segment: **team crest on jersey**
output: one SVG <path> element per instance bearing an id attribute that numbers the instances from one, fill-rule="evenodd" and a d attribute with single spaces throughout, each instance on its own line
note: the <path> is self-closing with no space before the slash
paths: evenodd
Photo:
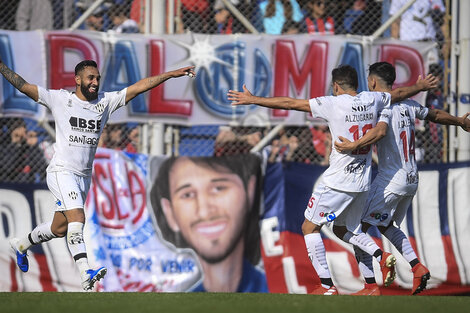
<path id="1" fill-rule="evenodd" d="M 328 222 L 332 222 L 335 218 L 336 220 L 336 214 L 333 212 L 321 212 L 319 213 L 320 217 L 325 217 Z"/>
<path id="2" fill-rule="evenodd" d="M 78 195 L 78 193 L 74 191 L 72 191 L 67 195 L 73 200 L 77 199 Z"/>
<path id="3" fill-rule="evenodd" d="M 98 102 L 95 106 L 95 108 L 99 113 L 103 113 L 104 111 L 105 106 L 102 102 Z"/>

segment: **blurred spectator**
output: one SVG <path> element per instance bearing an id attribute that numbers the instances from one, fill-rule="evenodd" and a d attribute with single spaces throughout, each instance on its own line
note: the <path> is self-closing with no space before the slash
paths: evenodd
<path id="1" fill-rule="evenodd" d="M 252 129 L 248 130 L 248 133 L 243 134 L 243 129 L 233 131 L 230 127 L 224 126 L 220 126 L 219 133 L 216 138 L 214 148 L 214 156 L 221 156 L 232 155 L 245 154 L 250 153 L 250 150 L 259 143 L 262 135 L 260 131 L 254 130 Z"/>
<path id="2" fill-rule="evenodd" d="M 15 20 L 16 24 L 16 29 L 20 31 L 33 30 L 39 29 L 46 30 L 53 30 L 53 13 L 52 6 L 50 0 L 21 0 L 19 4 L 16 12 L 16 16 Z"/>
<path id="3" fill-rule="evenodd" d="M 327 14 L 327 0 L 309 0 L 305 5 L 306 15 L 301 28 L 301 32 L 305 33 L 314 34 L 334 34 L 335 30 L 335 22 L 333 17 Z"/>
<path id="4" fill-rule="evenodd" d="M 329 158 L 331 151 L 331 135 L 328 129 L 328 126 L 324 125 L 317 125 L 310 128 L 311 133 L 312 137 L 312 142 L 314 146 L 315 150 L 322 159 L 320 163 L 322 165 L 329 165 Z"/>
<path id="5" fill-rule="evenodd" d="M 0 29 L 7 30 L 14 30 L 16 29 L 15 20 L 15 15 L 11 13 L 13 12 L 17 12 L 18 7 L 20 0 L 0 0 Z"/>
<path id="6" fill-rule="evenodd" d="M 210 5 L 209 0 L 181 0 L 181 19 L 184 29 L 179 31 L 188 30 L 197 33 L 203 33 L 208 32 L 211 25 L 209 21 L 212 9 Z"/>
<path id="7" fill-rule="evenodd" d="M 380 26 L 381 20 L 381 6 L 376 2 L 372 0 L 355 0 L 352 5 L 352 7 L 347 10 L 344 15 L 342 33 L 360 35 L 370 35 Z"/>
<path id="8" fill-rule="evenodd" d="M 297 129 L 296 132 L 297 136 L 291 136 L 289 139 L 289 146 L 292 151 L 290 156 L 286 157 L 286 161 L 290 161 L 294 162 L 310 164 L 323 164 L 324 158 L 319 155 L 316 150 L 313 144 L 313 140 L 311 131 L 306 125 Z"/>
<path id="9" fill-rule="evenodd" d="M 102 143 L 102 147 L 121 150 L 123 149 L 123 130 L 121 125 L 115 124 L 109 124 L 105 127 L 106 131 L 105 139 Z"/>
<path id="10" fill-rule="evenodd" d="M 443 25 L 442 18 L 445 12 L 445 7 L 442 0 L 417 0 L 409 9 L 404 12 L 402 16 L 393 23 L 391 29 L 391 37 L 408 41 L 437 41 L 437 34 L 443 35 L 439 28 Z M 390 15 L 395 15 L 408 1 L 406 0 L 391 0 Z M 430 63 L 434 63 L 438 62 L 438 52 L 437 49 L 430 52 Z"/>
<path id="11" fill-rule="evenodd" d="M 345 33 L 353 34 L 353 25 L 356 20 L 360 17 L 365 14 L 365 10 L 367 5 L 366 0 L 355 0 L 353 3 L 352 7 L 348 9 L 345 13 L 343 23 L 343 29 Z"/>
<path id="12" fill-rule="evenodd" d="M 296 0 L 263 0 L 259 5 L 260 10 L 263 18 L 263 22 L 264 30 L 266 34 L 281 34 L 285 23 L 293 23 L 291 22 L 300 23 L 303 19 L 303 15 L 300 6 Z"/>
<path id="13" fill-rule="evenodd" d="M 131 4 L 130 14 L 129 15 L 132 20 L 136 21 L 140 30 L 140 32 L 144 33 L 145 31 L 145 4 L 146 0 L 133 0 Z"/>
<path id="14" fill-rule="evenodd" d="M 39 182 L 44 180 L 47 164 L 43 157 L 43 155 L 37 144 L 37 134 L 33 131 L 28 132 L 24 120 L 20 118 L 16 118 L 11 121 L 8 130 L 10 140 L 0 152 L 0 181 L 21 182 Z"/>
<path id="15" fill-rule="evenodd" d="M 242 33 L 246 33 L 248 32 L 244 25 L 235 17 L 232 14 L 229 10 L 225 5 L 223 1 L 219 0 L 215 0 L 213 8 L 214 12 L 214 18 L 216 25 L 216 29 L 213 33 L 223 34 Z M 231 4 L 250 22 L 256 29 L 260 30 L 260 25 L 258 13 L 257 8 L 257 0 L 230 0 Z"/>
<path id="16" fill-rule="evenodd" d="M 137 153 L 139 152 L 140 138 L 140 130 L 138 126 L 137 126 L 130 128 L 127 132 L 127 138 L 124 144 L 125 146 L 124 150 L 127 152 L 132 153 Z"/>
<path id="17" fill-rule="evenodd" d="M 112 22 L 112 23 L 115 26 L 111 29 L 115 32 L 120 33 L 139 33 L 140 30 L 137 22 L 129 18 L 130 6 L 126 4 L 115 4 L 110 8 L 108 13 Z"/>
<path id="18" fill-rule="evenodd" d="M 283 26 L 282 33 L 283 34 L 289 35 L 290 34 L 297 34 L 301 32 L 301 23 L 294 22 L 290 20 L 291 21 L 286 21 Z"/>
<path id="19" fill-rule="evenodd" d="M 104 31 L 108 28 L 109 20 L 107 17 L 106 13 L 112 4 L 108 2 L 104 2 L 104 3 L 97 7 L 86 19 L 84 24 L 85 26 L 85 30 L 98 31 Z M 92 3 L 91 1 L 78 1 L 75 5 L 78 9 L 81 15 L 88 10 Z"/>

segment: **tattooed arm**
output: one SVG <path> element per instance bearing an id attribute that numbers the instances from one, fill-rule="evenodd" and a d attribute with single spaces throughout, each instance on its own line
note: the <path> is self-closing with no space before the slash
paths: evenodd
<path id="1" fill-rule="evenodd" d="M 38 101 L 38 90 L 37 86 L 28 83 L 19 75 L 13 71 L 3 63 L 0 58 L 0 72 L 5 78 L 8 81 L 17 89 L 35 101 Z"/>
<path id="2" fill-rule="evenodd" d="M 126 99 L 126 103 L 130 101 L 134 98 L 140 94 L 149 90 L 161 84 L 167 80 L 171 78 L 181 77 L 182 76 L 187 75 L 191 77 L 195 77 L 194 66 L 189 66 L 172 71 L 160 74 L 160 75 L 150 77 L 142 79 L 127 88 Z"/>

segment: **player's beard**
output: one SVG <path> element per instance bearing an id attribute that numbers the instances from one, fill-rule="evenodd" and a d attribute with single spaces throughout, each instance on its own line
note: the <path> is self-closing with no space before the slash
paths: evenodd
<path id="1" fill-rule="evenodd" d="M 96 92 L 90 92 L 89 89 L 91 86 L 91 84 L 90 84 L 87 86 L 82 85 L 81 84 L 80 89 L 85 98 L 89 101 L 90 101 L 94 100 L 98 98 L 98 91 L 99 87 L 98 87 Z"/>

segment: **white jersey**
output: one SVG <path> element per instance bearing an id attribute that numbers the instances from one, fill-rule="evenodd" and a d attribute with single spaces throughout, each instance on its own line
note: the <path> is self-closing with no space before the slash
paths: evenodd
<path id="1" fill-rule="evenodd" d="M 51 111 L 55 121 L 56 141 L 54 145 L 55 151 L 54 155 L 47 169 L 48 172 L 54 172 L 67 170 L 81 176 L 87 176 L 91 175 L 93 162 L 98 143 L 104 127 L 109 118 L 110 114 L 120 107 L 125 105 L 126 88 L 120 91 L 99 93 L 98 98 L 92 101 L 84 101 L 79 99 L 74 92 L 63 90 L 47 90 L 38 86 L 39 98 L 39 103 L 48 107 Z"/>
<path id="2" fill-rule="evenodd" d="M 338 141 L 338 136 L 344 137 L 351 141 L 359 140 L 366 132 L 375 126 L 379 115 L 383 108 L 390 105 L 391 97 L 389 93 L 379 92 L 362 92 L 355 96 L 345 95 L 314 98 L 309 100 L 311 111 L 313 116 L 325 119 L 328 123 L 332 137 L 332 142 Z M 350 192 L 357 192 L 368 191 L 371 177 L 371 154 L 370 147 L 366 147 L 352 152 L 348 154 L 342 154 L 332 149 L 330 157 L 330 165 L 323 175 L 324 184 L 329 187 L 338 190 Z"/>
<path id="3" fill-rule="evenodd" d="M 381 182 L 387 185 L 386 189 L 400 195 L 409 195 L 415 193 L 418 185 L 418 172 L 415 157 L 415 118 L 423 120 L 427 115 L 429 110 L 415 101 L 409 99 L 398 103 L 396 103 L 382 111 L 379 121 L 387 122 L 388 126 L 388 130 L 386 136 L 380 140 L 377 144 L 379 163 L 379 172 L 377 178 Z"/>

